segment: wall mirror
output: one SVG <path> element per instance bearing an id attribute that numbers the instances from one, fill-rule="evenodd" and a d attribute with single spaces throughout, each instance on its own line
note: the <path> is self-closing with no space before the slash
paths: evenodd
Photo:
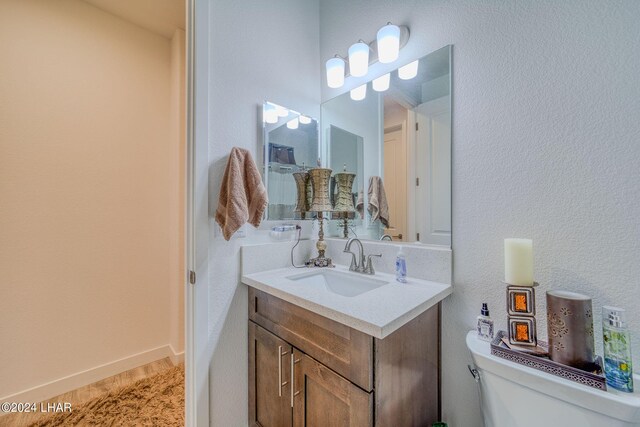
<path id="1" fill-rule="evenodd" d="M 322 162 L 335 172 L 347 171 L 356 174 L 353 190 L 357 210 L 353 219 L 349 219 L 348 236 L 363 239 L 390 240 L 394 242 L 415 242 L 451 247 L 451 46 L 446 46 L 390 73 L 387 85 L 384 78 L 367 83 L 365 98 L 348 92 L 321 104 Z M 327 234 L 337 237 L 345 237 L 341 221 L 331 221 Z M 375 211 L 383 204 L 387 206 L 387 218 L 379 218 Z"/>
<path id="2" fill-rule="evenodd" d="M 294 173 L 315 167 L 320 156 L 318 138 L 318 121 L 311 117 L 279 105 L 269 102 L 263 102 L 263 119 L 264 165 L 263 179 L 268 192 L 269 202 L 266 217 L 270 220 L 311 219 L 312 215 L 296 212 L 297 191 Z"/>

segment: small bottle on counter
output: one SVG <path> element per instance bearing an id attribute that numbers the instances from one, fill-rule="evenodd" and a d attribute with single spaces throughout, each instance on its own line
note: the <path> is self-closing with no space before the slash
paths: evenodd
<path id="1" fill-rule="evenodd" d="M 406 260 L 405 254 L 403 251 L 403 246 L 400 246 L 399 250 L 396 257 L 395 267 L 396 279 L 398 282 L 405 283 L 407 282 L 406 277 L 407 273 Z"/>
<path id="2" fill-rule="evenodd" d="M 488 341 L 492 341 L 494 337 L 494 321 L 490 318 L 487 303 L 482 304 L 481 314 L 477 318 L 477 329 L 478 337 L 483 340 Z"/>
<path id="3" fill-rule="evenodd" d="M 633 375 L 631 349 L 630 334 L 624 319 L 625 310 L 620 308 L 608 306 L 604 306 L 602 310 L 603 328 L 604 367 L 607 384 L 616 389 L 625 392 L 633 392 Z"/>

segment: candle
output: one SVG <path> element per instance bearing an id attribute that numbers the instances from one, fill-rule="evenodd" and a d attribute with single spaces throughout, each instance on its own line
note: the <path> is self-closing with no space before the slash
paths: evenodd
<path id="1" fill-rule="evenodd" d="M 505 282 L 509 284 L 523 286 L 533 286 L 534 281 L 533 276 L 533 259 L 532 240 L 528 239 L 509 238 L 504 240 L 505 266 Z"/>

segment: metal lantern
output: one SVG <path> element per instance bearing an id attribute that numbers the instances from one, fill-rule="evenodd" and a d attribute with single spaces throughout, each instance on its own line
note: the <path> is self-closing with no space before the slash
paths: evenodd
<path id="1" fill-rule="evenodd" d="M 595 360 L 592 301 L 588 296 L 572 292 L 562 291 L 548 291 L 546 295 L 547 303 L 548 348 L 550 360 L 580 369 L 591 369 Z"/>

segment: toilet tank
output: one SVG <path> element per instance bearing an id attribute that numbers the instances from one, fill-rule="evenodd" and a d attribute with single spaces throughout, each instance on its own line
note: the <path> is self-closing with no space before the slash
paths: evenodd
<path id="1" fill-rule="evenodd" d="M 466 341 L 479 376 L 481 406 L 486 427 L 537 427 L 541 426 L 558 427 L 621 427 L 640 426 L 640 392 L 626 393 L 615 391 L 603 391 L 570 381 L 491 355 L 489 343 L 478 339 L 474 330 L 467 334 Z M 636 389 L 640 388 L 640 376 L 634 375 Z"/>

